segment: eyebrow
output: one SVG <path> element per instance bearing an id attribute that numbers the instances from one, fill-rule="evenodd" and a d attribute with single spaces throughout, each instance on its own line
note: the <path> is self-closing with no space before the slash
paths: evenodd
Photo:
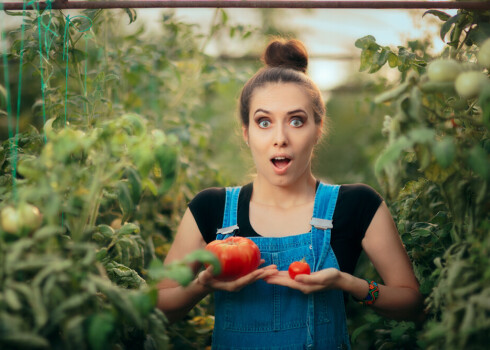
<path id="1" fill-rule="evenodd" d="M 301 109 L 297 109 L 287 112 L 288 115 L 295 114 L 299 112 L 301 112 L 305 114 L 307 114 L 306 111 L 300 108 Z M 254 113 L 254 115 L 258 113 L 258 112 L 262 112 L 266 114 L 270 114 L 270 111 L 265 110 L 261 108 L 258 108 Z"/>
<path id="2" fill-rule="evenodd" d="M 305 114 L 307 114 L 305 110 L 301 109 L 298 109 L 291 111 L 287 113 L 288 115 L 293 114 L 297 114 L 295 113 L 301 112 Z"/>

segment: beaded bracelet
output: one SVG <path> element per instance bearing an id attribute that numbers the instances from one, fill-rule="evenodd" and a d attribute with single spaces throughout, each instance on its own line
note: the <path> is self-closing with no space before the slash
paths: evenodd
<path id="1" fill-rule="evenodd" d="M 358 304 L 367 305 L 372 305 L 378 297 L 379 293 L 379 291 L 378 284 L 374 281 L 370 281 L 366 279 L 366 282 L 367 280 L 369 286 L 369 290 L 367 295 L 364 299 L 360 300 L 355 298 L 354 299 L 360 303 Z"/>

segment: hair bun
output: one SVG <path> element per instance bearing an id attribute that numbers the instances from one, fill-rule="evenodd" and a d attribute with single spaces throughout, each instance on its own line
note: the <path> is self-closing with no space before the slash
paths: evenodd
<path id="1" fill-rule="evenodd" d="M 308 54 L 304 45 L 301 41 L 294 39 L 273 39 L 267 47 L 263 55 L 262 59 L 267 66 L 272 67 L 285 67 L 294 69 L 306 73 L 308 62 Z"/>

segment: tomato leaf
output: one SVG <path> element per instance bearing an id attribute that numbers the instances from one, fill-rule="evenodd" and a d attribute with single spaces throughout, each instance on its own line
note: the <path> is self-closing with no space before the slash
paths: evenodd
<path id="1" fill-rule="evenodd" d="M 140 227 L 137 225 L 133 223 L 126 223 L 120 228 L 115 232 L 119 235 L 140 234 Z"/>
<path id="2" fill-rule="evenodd" d="M 221 266 L 219 261 L 217 257 L 212 253 L 208 251 L 204 250 L 197 250 L 187 255 L 184 259 L 185 262 L 189 262 L 189 263 L 193 262 L 198 261 L 204 264 L 209 264 L 213 266 L 213 274 L 218 276 L 221 272 Z"/>
<path id="3" fill-rule="evenodd" d="M 2 335 L 2 344 L 6 344 L 8 348 L 17 349 L 49 349 L 50 345 L 47 339 L 38 335 L 34 333 L 28 332 L 15 332 Z"/>
<path id="4" fill-rule="evenodd" d="M 482 115 L 483 123 L 488 127 L 490 127 L 490 84 L 486 83 L 488 84 L 485 84 L 480 93 L 479 98 L 479 103 L 482 109 Z"/>
<path id="5" fill-rule="evenodd" d="M 221 20 L 222 24 L 226 24 L 228 21 L 228 16 L 227 12 L 223 9 L 220 9 L 221 16 Z"/>
<path id="6" fill-rule="evenodd" d="M 22 304 L 18 297 L 16 292 L 11 289 L 4 289 L 3 294 L 4 301 L 5 301 L 7 306 L 11 309 L 15 311 L 18 311 L 22 309 Z"/>
<path id="7" fill-rule="evenodd" d="M 130 8 L 126 8 L 125 11 L 126 12 L 128 16 L 130 21 L 129 24 L 133 23 L 137 18 L 137 13 L 135 9 Z"/>
<path id="8" fill-rule="evenodd" d="M 89 318 L 88 327 L 88 341 L 92 349 L 97 350 L 103 350 L 109 348 L 110 340 L 115 330 L 115 320 L 113 315 L 107 312 L 96 314 Z"/>
<path id="9" fill-rule="evenodd" d="M 398 66 L 398 56 L 392 52 L 389 52 L 388 57 L 388 63 L 390 68 L 394 68 Z"/>
<path id="10" fill-rule="evenodd" d="M 169 264 L 164 266 L 160 260 L 154 259 L 150 264 L 148 270 L 148 275 L 152 280 L 156 281 L 161 280 L 165 278 L 171 279 L 183 286 L 187 286 L 194 278 L 194 274 L 187 264 L 180 262 L 173 262 Z"/>
<path id="11" fill-rule="evenodd" d="M 134 289 L 135 288 L 140 288 L 146 284 L 143 278 L 134 270 L 122 264 L 113 261 L 111 264 L 111 268 L 107 268 L 107 272 L 111 280 L 121 287 Z"/>
<path id="12" fill-rule="evenodd" d="M 153 309 L 156 305 L 157 298 L 154 297 L 153 291 L 157 291 L 154 288 L 151 293 L 146 293 L 139 291 L 133 294 L 130 294 L 129 298 L 133 304 L 134 308 L 144 317 L 148 316 Z"/>
<path id="13" fill-rule="evenodd" d="M 376 42 L 376 41 L 375 37 L 371 35 L 367 35 L 362 38 L 358 39 L 355 41 L 355 45 L 356 47 L 364 50 L 369 49 L 373 49 L 371 48 L 377 49 L 378 45 L 379 46 Z"/>
<path id="14" fill-rule="evenodd" d="M 103 240 L 111 240 L 113 237 L 115 233 L 114 229 L 110 226 L 103 224 L 96 226 L 96 231 L 94 234 L 95 237 L 95 233 L 100 233 L 96 237 Z"/>
<path id="15" fill-rule="evenodd" d="M 66 228 L 59 226 L 51 225 L 47 225 L 49 226 L 44 226 L 37 230 L 33 235 L 33 239 L 36 241 L 43 241 L 48 239 L 52 237 L 58 236 L 66 232 Z"/>
<path id="16" fill-rule="evenodd" d="M 440 37 L 442 41 L 444 41 L 446 35 L 454 24 L 456 23 L 461 15 L 459 14 L 457 14 L 449 19 L 441 26 L 440 33 Z"/>
<path id="17" fill-rule="evenodd" d="M 411 130 L 408 134 L 409 138 L 411 139 L 413 143 L 423 143 L 432 142 L 435 136 L 435 130 L 424 127 L 421 127 L 416 129 Z"/>
<path id="18" fill-rule="evenodd" d="M 131 196 L 133 203 L 139 203 L 141 197 L 142 191 L 142 189 L 141 178 L 139 174 L 135 169 L 131 167 L 127 167 L 125 171 L 126 178 L 128 179 L 128 186 Z"/>
<path id="19" fill-rule="evenodd" d="M 451 16 L 445 12 L 438 10 L 427 10 L 422 16 L 423 18 L 426 14 L 430 14 L 433 15 L 437 17 L 441 20 L 443 21 L 447 21 Z"/>
<path id="20" fill-rule="evenodd" d="M 442 168 L 446 168 L 451 165 L 455 158 L 456 149 L 454 144 L 454 140 L 451 136 L 447 136 L 441 140 L 442 141 L 437 142 L 433 145 L 432 150 L 437 161 L 440 164 Z"/>
<path id="21" fill-rule="evenodd" d="M 156 160 L 161 170 L 163 179 L 162 180 L 158 192 L 161 195 L 168 191 L 173 184 L 177 176 L 178 166 L 178 153 L 176 148 L 169 145 L 163 145 L 155 150 L 155 154 Z"/>
<path id="22" fill-rule="evenodd" d="M 374 54 L 374 52 L 368 49 L 361 51 L 360 64 L 359 72 L 360 71 L 361 72 L 366 70 L 371 66 L 372 58 Z"/>
<path id="23" fill-rule="evenodd" d="M 490 166 L 489 157 L 483 148 L 476 144 L 469 152 L 467 161 L 469 166 L 479 175 L 486 180 L 490 178 Z"/>
<path id="24" fill-rule="evenodd" d="M 375 163 L 375 173 L 380 174 L 381 172 L 387 165 L 392 163 L 399 159 L 402 151 L 413 144 L 406 136 L 402 136 L 388 146 L 378 158 Z"/>
<path id="25" fill-rule="evenodd" d="M 129 295 L 125 294 L 124 290 L 118 287 L 113 285 L 109 280 L 101 278 L 97 276 L 90 276 L 90 278 L 101 292 L 106 295 L 107 299 L 126 319 L 131 324 L 137 328 L 141 329 L 143 325 L 143 321 L 141 317 L 138 312 L 134 309 L 133 305 L 129 299 Z"/>
<path id="26" fill-rule="evenodd" d="M 375 52 L 371 58 L 371 64 L 368 73 L 374 73 L 380 70 L 382 67 L 386 62 L 388 58 L 388 51 L 384 49 L 383 48 L 381 52 Z"/>
<path id="27" fill-rule="evenodd" d="M 25 16 L 25 12 L 17 12 L 6 10 L 3 11 L 10 16 Z"/>
<path id="28" fill-rule="evenodd" d="M 134 204 L 131 198 L 131 193 L 128 186 L 127 182 L 123 181 L 119 181 L 117 185 L 118 197 L 118 202 L 120 206 L 123 216 L 120 222 L 124 222 L 128 220 L 132 214 L 134 210 Z"/>
<path id="29" fill-rule="evenodd" d="M 361 326 L 357 328 L 352 332 L 351 339 L 352 343 L 355 344 L 356 342 L 358 337 L 364 332 L 368 330 L 372 327 L 372 324 L 370 323 L 366 323 Z"/>

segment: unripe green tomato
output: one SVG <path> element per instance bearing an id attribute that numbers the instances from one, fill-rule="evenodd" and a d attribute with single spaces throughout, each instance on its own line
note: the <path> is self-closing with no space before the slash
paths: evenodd
<path id="1" fill-rule="evenodd" d="M 484 41 L 480 48 L 479 52 L 477 54 L 477 59 L 479 64 L 484 67 L 488 69 L 490 69 L 490 39 L 486 39 L 488 40 Z"/>
<path id="2" fill-rule="evenodd" d="M 41 226 L 43 219 L 42 215 L 37 207 L 27 203 L 21 204 L 18 210 L 19 216 L 21 221 L 20 223 L 21 227 L 29 232 L 33 231 Z"/>
<path id="3" fill-rule="evenodd" d="M 19 215 L 18 211 L 14 208 L 10 206 L 6 206 L 8 207 L 3 208 L 0 214 L 1 219 L 1 223 L 2 229 L 6 232 L 11 234 L 15 234 L 19 233 L 20 229 Z"/>
<path id="4" fill-rule="evenodd" d="M 461 66 L 457 61 L 449 59 L 439 59 L 432 61 L 429 65 L 427 69 L 427 73 L 430 80 L 436 82 L 451 82 L 455 80 L 461 70 Z"/>
<path id="5" fill-rule="evenodd" d="M 458 94 L 463 98 L 467 99 L 472 98 L 478 96 L 478 95 L 488 79 L 483 73 L 474 71 L 460 73 L 455 82 L 455 88 Z"/>
<path id="6" fill-rule="evenodd" d="M 385 135 L 388 135 L 390 131 L 392 122 L 392 118 L 388 115 L 385 115 L 383 123 L 382 133 Z"/>

